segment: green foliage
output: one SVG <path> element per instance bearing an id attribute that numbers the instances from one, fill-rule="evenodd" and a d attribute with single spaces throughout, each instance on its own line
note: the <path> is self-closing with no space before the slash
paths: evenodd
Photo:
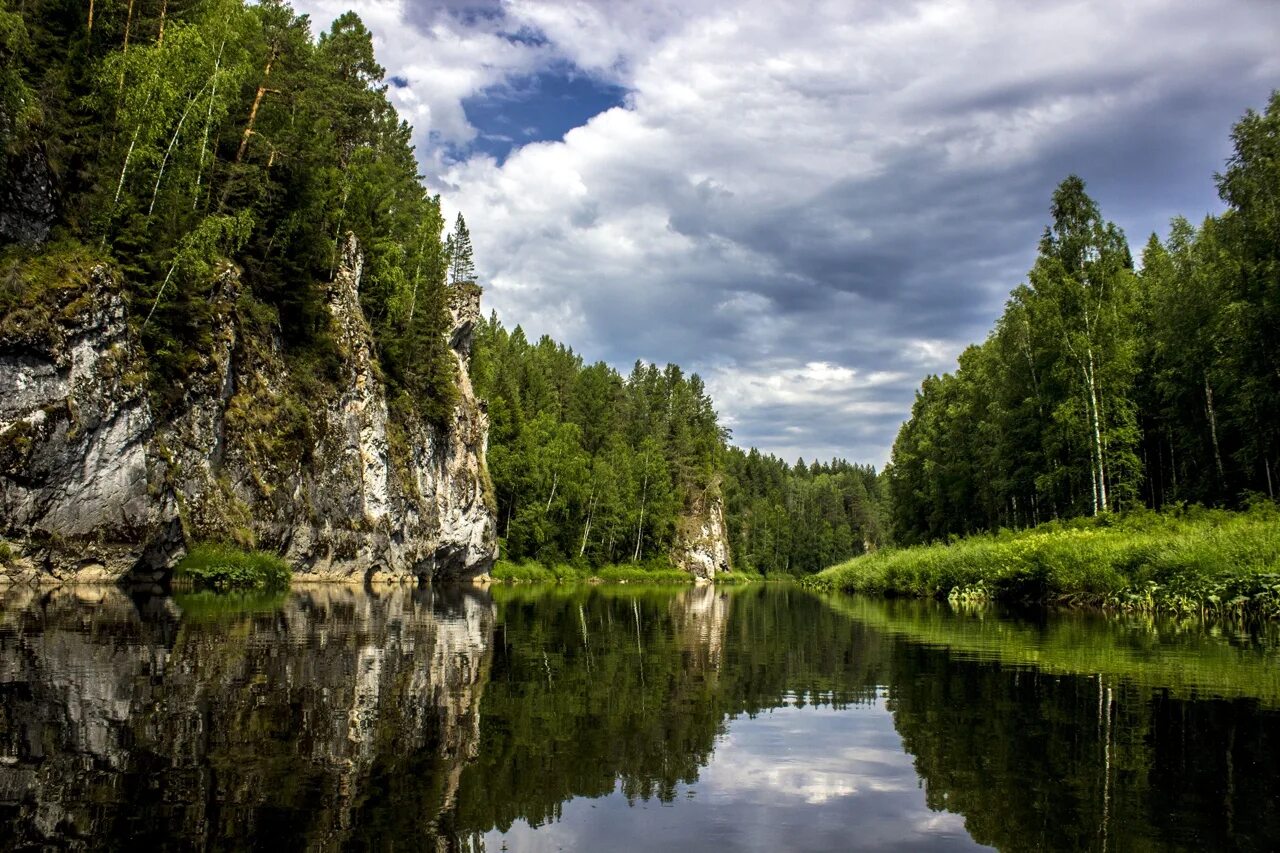
<path id="1" fill-rule="evenodd" d="M 504 553 L 515 563 L 571 564 L 592 574 L 596 568 L 669 555 L 681 524 L 703 512 L 708 500 L 723 499 L 734 568 L 749 575 L 812 572 L 885 541 L 881 484 L 873 468 L 840 461 L 792 467 L 774 457 L 730 448 L 700 376 L 684 374 L 678 366 L 637 363 L 626 378 L 603 363 L 587 365 L 571 350 L 545 337 L 532 345 L 519 327 L 509 332 L 493 317 L 476 328 L 471 370 L 477 393 L 488 401 L 491 428 L 488 461 L 498 503 L 499 534 L 504 540 Z M 501 570 L 523 578 L 515 567 Z"/>
<path id="2" fill-rule="evenodd" d="M 956 373 L 926 378 L 894 446 L 889 476 L 895 540 L 906 545 L 1003 527 L 1026 527 L 1051 519 L 1191 501 L 1238 507 L 1249 492 L 1275 497 L 1280 486 L 1280 354 L 1269 341 L 1280 324 L 1280 220 L 1275 201 L 1280 183 L 1280 95 L 1276 93 L 1265 114 L 1247 113 L 1232 133 L 1236 151 L 1217 183 L 1228 212 L 1205 220 L 1198 230 L 1182 218 L 1174 219 L 1166 243 L 1152 236 L 1143 254 L 1141 272 L 1134 272 L 1123 233 L 1105 220 L 1077 177 L 1067 178 L 1052 196 L 1051 219 L 1027 283 L 1015 289 L 989 339 L 962 354 Z"/>
<path id="3" fill-rule="evenodd" d="M 280 1 L 208 0 L 187 4 L 99 4 L 91 26 L 84 8 L 52 0 L 27 0 L 16 13 L 0 6 L 0 99 L 6 162 L 38 150 L 48 161 L 60 202 L 55 234 L 96 247 L 124 273 L 133 320 L 141 329 L 153 388 L 181 395 L 217 329 L 208 298 L 223 264 L 241 269 L 245 296 L 275 314 L 273 333 L 284 345 L 290 366 L 310 375 L 329 373 L 338 356 L 328 335 L 328 289 L 347 233 L 356 234 L 363 252 L 362 304 L 393 396 L 405 394 L 415 415 L 444 425 L 456 402 L 442 218 L 438 197 L 428 194 L 419 179 L 408 126 L 399 120 L 387 97 L 369 32 L 354 13 L 345 13 L 314 41 L 308 19 Z"/>
<path id="4" fill-rule="evenodd" d="M 887 523 L 883 482 L 872 466 L 856 465 L 840 459 L 806 465 L 802 458 L 793 466 L 770 455 L 730 448 L 725 457 L 724 489 L 734 571 L 757 572 L 768 576 L 809 574 L 885 544 Z"/>
<path id="5" fill-rule="evenodd" d="M 462 214 L 458 213 L 454 230 L 449 237 L 446 244 L 449 258 L 449 283 L 455 286 L 475 283 L 475 272 L 470 234 Z"/>
<path id="6" fill-rule="evenodd" d="M 492 317 L 476 328 L 471 370 L 477 393 L 488 401 L 491 426 L 488 462 L 498 502 L 499 532 L 510 560 L 600 567 L 622 562 L 639 562 L 670 554 L 678 518 L 712 489 L 723 450 L 723 435 L 700 377 L 686 377 L 678 367 L 638 364 L 627 379 L 602 363 L 588 366 L 571 350 L 545 337 L 531 345 L 519 327 L 509 333 Z"/>
<path id="7" fill-rule="evenodd" d="M 33 121 L 38 118 L 36 101 L 23 72 L 31 50 L 30 40 L 22 16 L 18 13 L 9 11 L 4 0 L 0 0 L 0 152 L 4 151 L 22 139 Z"/>
<path id="8" fill-rule="evenodd" d="M 275 554 L 259 551 L 246 551 L 231 545 L 219 543 L 207 543 L 194 546 L 174 569 L 174 579 L 190 583 L 198 589 L 209 589 L 219 591 L 252 589 L 265 590 L 277 590 L 287 588 L 292 572 L 288 564 Z"/>
<path id="9" fill-rule="evenodd" d="M 675 568 L 664 560 L 650 561 L 644 564 L 608 565 L 594 568 L 564 564 L 547 565 L 531 560 L 518 563 L 500 560 L 491 571 L 491 578 L 510 583 L 537 582 L 564 582 L 601 581 L 617 583 L 692 583 L 696 579 L 691 574 Z"/>
<path id="10" fill-rule="evenodd" d="M 1206 613 L 1226 617 L 1280 617 L 1280 509 L 1266 501 L 1243 513 L 1201 509 L 1164 513 L 1138 512 L 1123 516 L 1051 522 L 1029 530 L 976 535 L 948 545 L 938 544 L 880 551 L 828 569 L 809 580 L 815 587 L 865 593 L 953 599 L 962 602 L 994 600 L 1090 604 L 1138 612 Z"/>

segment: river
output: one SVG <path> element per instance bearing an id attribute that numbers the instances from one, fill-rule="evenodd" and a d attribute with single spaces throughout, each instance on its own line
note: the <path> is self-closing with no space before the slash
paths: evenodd
<path id="1" fill-rule="evenodd" d="M 338 586 L 298 587 L 283 595 L 227 598 L 204 594 L 134 597 L 112 587 L 0 593 L 0 848 L 556 851 L 1000 849 L 1004 850 L 1273 849 L 1280 845 L 1280 648 L 1274 625 L 1252 631 L 1177 621 L 1071 612 L 958 610 L 944 604 L 815 595 L 791 585 L 758 584 L 733 587 L 548 586 L 368 590 Z"/>

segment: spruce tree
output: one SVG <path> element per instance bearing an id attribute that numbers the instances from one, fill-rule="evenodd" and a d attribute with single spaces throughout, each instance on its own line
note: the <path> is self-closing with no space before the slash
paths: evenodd
<path id="1" fill-rule="evenodd" d="M 451 250 L 449 279 L 451 284 L 456 285 L 464 283 L 475 283 L 475 273 L 470 236 L 463 216 L 460 212 L 457 217 L 454 231 L 450 238 L 449 244 Z"/>

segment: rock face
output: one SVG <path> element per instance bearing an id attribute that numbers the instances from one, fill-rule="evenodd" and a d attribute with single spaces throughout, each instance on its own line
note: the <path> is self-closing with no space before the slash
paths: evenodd
<path id="1" fill-rule="evenodd" d="M 672 555 L 673 561 L 677 567 L 702 579 L 711 580 L 719 573 L 731 571 L 730 551 L 722 497 L 718 486 L 714 484 L 695 500 L 691 512 L 678 521 L 675 544 Z"/>
<path id="2" fill-rule="evenodd" d="M 101 268 L 92 271 L 86 289 L 70 288 L 55 292 L 51 315 L 56 319 L 45 333 L 26 340 L 0 340 L 0 505 L 6 537 L 32 538 L 35 549 L 53 555 L 38 566 L 23 560 L 9 569 L 23 579 L 47 578 L 62 581 L 115 579 L 131 569 L 143 552 L 135 546 L 150 544 L 163 525 L 148 489 L 147 443 L 154 425 L 125 320 L 125 306 L 109 275 Z"/>
<path id="3" fill-rule="evenodd" d="M 30 580 L 112 580 L 129 573 L 160 577 L 191 540 L 228 539 L 279 552 L 295 566 L 295 578 L 325 580 L 377 580 L 479 575 L 490 567 L 496 554 L 495 522 L 484 458 L 488 424 L 467 377 L 471 327 L 479 313 L 478 293 L 455 295 L 454 353 L 459 400 L 447 429 L 391 414 L 368 323 L 360 308 L 361 255 L 352 236 L 330 291 L 331 333 L 340 353 L 339 376 L 321 391 L 301 400 L 277 340 L 241 315 L 238 274 L 229 267 L 219 276 L 211 295 L 216 335 L 199 374 L 191 379 L 169 417 L 156 419 L 137 378 L 142 375 L 117 284 L 103 268 L 94 269 L 91 294 L 80 311 L 62 310 L 47 343 L 0 339 L 0 505 L 5 509 L 4 536 L 22 541 L 28 557 L 9 565 L 9 576 Z"/>
<path id="4" fill-rule="evenodd" d="M 27 245 L 39 244 L 47 238 L 57 211 L 57 202 L 52 174 L 43 151 L 38 147 L 32 147 L 24 151 L 5 156 L 5 152 L 0 151 L 0 242 L 9 241 Z"/>

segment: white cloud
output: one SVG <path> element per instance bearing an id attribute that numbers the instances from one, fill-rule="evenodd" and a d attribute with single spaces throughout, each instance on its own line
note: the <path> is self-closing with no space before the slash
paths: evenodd
<path id="1" fill-rule="evenodd" d="M 592 359 L 602 357 L 625 369 L 637 356 L 707 373 L 740 441 L 785 454 L 833 451 L 880 463 L 922 373 L 949 369 L 966 341 L 981 339 L 1033 255 L 1052 186 L 1070 170 L 1082 173 L 1109 213 L 1139 241 L 1176 211 L 1198 216 L 1214 205 L 1212 172 L 1222 164 L 1231 120 L 1262 100 L 1280 72 L 1274 41 L 1280 6 L 1247 0 L 1026 3 L 1003 0 L 860 4 L 829 2 L 650 3 L 516 0 L 503 4 L 504 19 L 471 22 L 392 0 L 357 0 L 355 5 L 377 35 L 384 65 L 411 83 L 398 97 L 451 209 L 467 214 L 488 302 L 507 323 L 556 335 Z M 628 89 L 627 104 L 596 116 L 558 141 L 531 143 L 499 163 L 483 155 L 449 163 L 440 145 L 472 138 L 460 101 L 485 87 L 563 61 Z M 328 0 L 304 0 L 320 19 L 341 8 Z M 500 34 L 521 28 L 543 38 L 513 42 Z M 806 451 L 785 427 L 805 424 Z"/>

